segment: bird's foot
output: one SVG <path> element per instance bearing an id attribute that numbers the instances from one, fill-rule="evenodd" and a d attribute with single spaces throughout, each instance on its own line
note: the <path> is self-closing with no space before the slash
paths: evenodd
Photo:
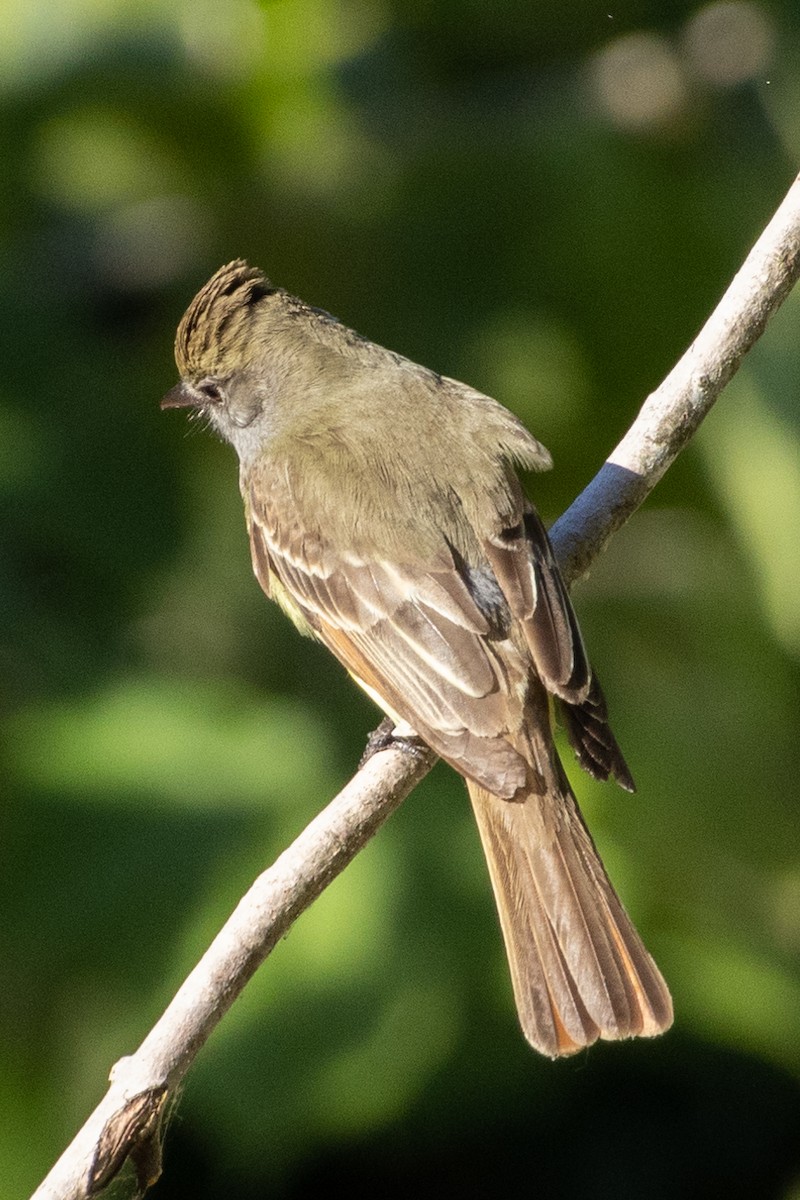
<path id="1" fill-rule="evenodd" d="M 427 747 L 410 726 L 404 722 L 396 724 L 390 717 L 385 717 L 377 728 L 369 735 L 366 746 L 358 765 L 360 770 L 377 753 L 395 745 L 405 752 L 409 753 L 416 757 L 427 751 Z"/>

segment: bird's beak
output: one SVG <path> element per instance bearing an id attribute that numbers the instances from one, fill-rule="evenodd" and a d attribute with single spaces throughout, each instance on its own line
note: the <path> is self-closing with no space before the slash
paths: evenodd
<path id="1" fill-rule="evenodd" d="M 197 407 L 201 406 L 201 400 L 197 393 L 185 382 L 181 381 L 167 392 L 161 401 L 160 406 L 162 410 L 187 407 Z"/>

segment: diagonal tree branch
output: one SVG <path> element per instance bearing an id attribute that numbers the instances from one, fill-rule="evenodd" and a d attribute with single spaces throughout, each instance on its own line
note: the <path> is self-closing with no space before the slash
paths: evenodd
<path id="1" fill-rule="evenodd" d="M 116 1063 L 107 1094 L 35 1193 L 32 1200 L 81 1200 L 102 1190 L 130 1155 L 143 1190 L 159 1176 L 159 1127 L 167 1100 L 189 1068 L 201 1046 L 263 960 L 296 919 L 357 854 L 435 763 L 433 752 L 423 748 L 412 756 L 396 745 L 371 757 L 342 791 L 250 889 L 135 1054 Z M 615 531 L 633 514 L 686 444 L 800 275 L 800 177 L 793 185 L 700 334 L 657 390 L 646 400 L 636 420 L 591 483 L 553 527 L 550 534 L 562 572 L 569 583 L 584 574 Z"/>
<path id="2" fill-rule="evenodd" d="M 549 531 L 563 576 L 571 584 L 583 575 L 617 529 L 623 525 L 652 490 L 698 428 L 720 394 L 800 276 L 800 181 L 798 177 L 697 337 L 657 389 L 646 400 L 633 424 L 588 486 Z"/>

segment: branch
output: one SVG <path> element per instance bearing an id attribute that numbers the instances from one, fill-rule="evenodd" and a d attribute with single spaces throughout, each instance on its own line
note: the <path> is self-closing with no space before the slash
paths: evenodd
<path id="1" fill-rule="evenodd" d="M 364 846 L 435 763 L 434 753 L 424 748 L 412 756 L 397 745 L 373 755 L 335 799 L 254 884 L 135 1054 L 116 1063 L 106 1096 L 34 1194 L 33 1200 L 82 1200 L 102 1190 L 130 1155 L 143 1191 L 160 1174 L 159 1128 L 167 1102 L 207 1038 L 259 965 L 298 917 Z M 569 583 L 584 574 L 610 538 L 644 500 L 695 431 L 800 275 L 800 183 L 797 179 L 702 331 L 658 389 L 647 399 L 632 426 L 591 483 L 552 528 L 551 537 L 562 572 Z"/>
<path id="2" fill-rule="evenodd" d="M 83 1200 L 101 1190 L 112 1179 L 130 1153 L 143 1191 L 160 1175 L 159 1126 L 168 1093 L 173 1093 L 206 1040 L 261 963 L 300 915 L 350 862 L 436 762 L 436 756 L 425 747 L 411 755 L 398 743 L 370 758 L 349 783 L 251 887 L 134 1055 L 122 1059 L 111 1069 L 111 1085 L 103 1100 L 34 1194 L 33 1200 Z"/>
<path id="3" fill-rule="evenodd" d="M 696 431 L 722 391 L 800 276 L 800 179 L 799 175 L 700 333 L 659 387 L 648 397 L 633 424 L 592 481 L 549 531 L 563 576 L 571 584 L 585 573 L 613 535 L 642 503 Z"/>

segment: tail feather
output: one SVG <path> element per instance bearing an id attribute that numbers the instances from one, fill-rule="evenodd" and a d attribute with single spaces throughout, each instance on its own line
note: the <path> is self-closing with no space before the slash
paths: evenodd
<path id="1" fill-rule="evenodd" d="M 672 1023 L 672 1005 L 667 986 L 614 891 L 581 818 L 565 776 L 560 777 L 557 788 L 543 794 L 531 792 L 522 800 L 501 800 L 472 782 L 468 785 L 490 871 L 511 970 L 512 981 L 523 1033 L 535 1048 L 552 1057 L 573 1053 L 597 1040 L 656 1035 Z"/>

